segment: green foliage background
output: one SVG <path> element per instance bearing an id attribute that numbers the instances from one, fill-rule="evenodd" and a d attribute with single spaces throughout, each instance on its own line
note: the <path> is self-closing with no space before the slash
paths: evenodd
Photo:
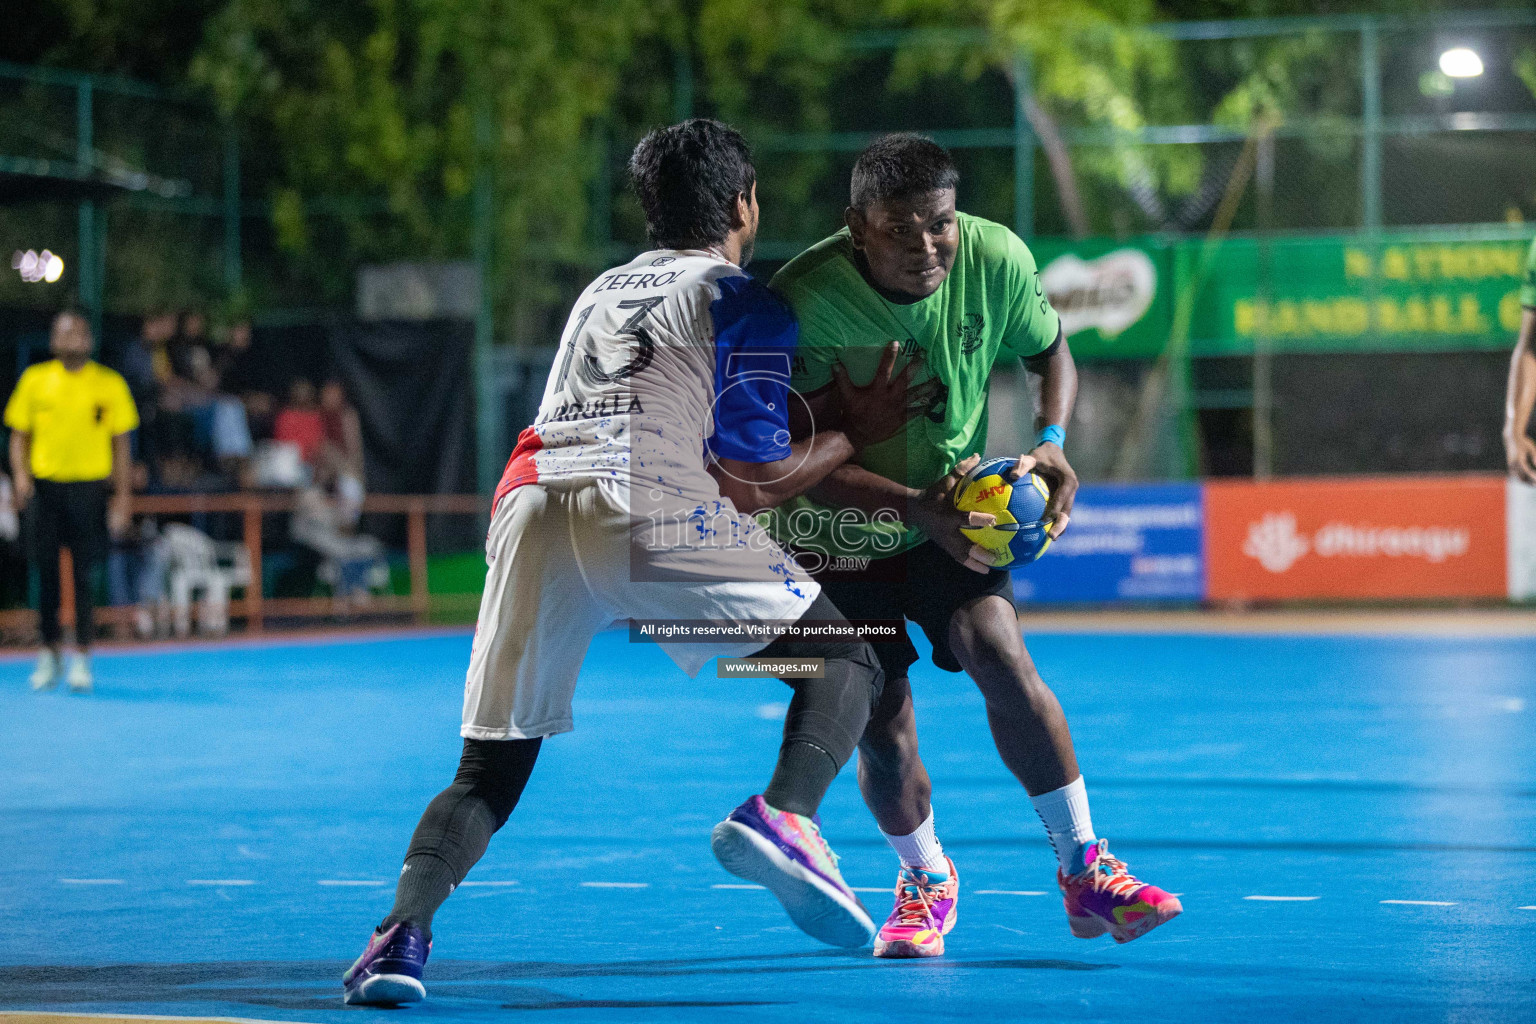
<path id="1" fill-rule="evenodd" d="M 555 299 L 610 255 L 599 248 L 610 227 L 621 240 L 639 240 L 639 211 L 609 187 L 621 177 L 623 156 L 644 129 L 674 118 L 679 60 L 692 70 L 694 110 L 738 124 L 750 138 L 848 128 L 862 103 L 924 110 L 934 82 L 976 86 L 972 105 L 996 124 L 1012 115 L 1004 88 L 1025 55 L 1043 115 L 1058 126 L 1097 128 L 1101 141 L 1072 150 L 1089 230 L 1107 233 L 1157 228 L 1135 191 L 1175 206 L 1220 171 L 1199 146 L 1137 146 L 1130 135 L 1146 125 L 1209 121 L 1242 129 L 1258 118 L 1351 109 L 1358 78 L 1351 38 L 1312 33 L 1203 51 L 1132 30 L 1154 21 L 1320 13 L 1316 4 L 1294 0 L 599 0 L 33 0 L 34 16 L 8 28 L 0 58 L 136 76 L 200 97 L 241 127 L 246 196 L 268 203 L 269 216 L 248 230 L 250 299 L 260 306 L 346 306 L 357 264 L 377 261 L 463 259 L 471 253 L 475 176 L 488 168 L 494 184 L 494 242 L 499 340 L 540 343 Z M 826 151 L 773 155 L 769 224 L 780 239 L 822 234 L 846 158 Z M 145 218 L 132 257 L 139 269 L 111 293 L 114 305 L 129 310 L 175 300 L 173 249 L 189 245 L 175 230 Z M 860 29 L 985 27 L 994 42 L 982 47 L 912 43 L 875 62 L 849 53 L 840 41 Z M 988 212 L 1011 209 L 1011 167 L 996 153 L 968 164 L 968 205 Z M 1386 0 L 1350 8 L 1392 13 L 1433 6 L 1433 0 Z M 1536 88 L 1536 56 L 1519 65 Z M 1042 202 L 1042 227 L 1062 227 Z M 955 106 L 937 116 L 978 115 Z"/>

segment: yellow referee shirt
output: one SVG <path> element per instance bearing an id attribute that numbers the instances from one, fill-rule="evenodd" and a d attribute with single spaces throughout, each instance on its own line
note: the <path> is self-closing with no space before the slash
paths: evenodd
<path id="1" fill-rule="evenodd" d="M 58 359 L 28 367 L 21 377 L 3 412 L 5 426 L 31 435 L 31 470 L 34 478 L 62 483 L 107 479 L 112 473 L 112 437 L 135 429 L 139 424 L 138 413 L 124 379 L 116 372 L 91 360 L 76 372 L 69 372 Z"/>

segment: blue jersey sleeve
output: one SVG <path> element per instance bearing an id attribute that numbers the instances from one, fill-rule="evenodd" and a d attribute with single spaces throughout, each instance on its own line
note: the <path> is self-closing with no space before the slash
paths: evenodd
<path id="1" fill-rule="evenodd" d="M 716 457 L 751 463 L 777 462 L 790 454 L 788 411 L 791 366 L 798 339 L 797 324 L 792 310 L 763 284 L 745 275 L 718 279 L 720 297 L 710 305 L 715 341 L 715 397 L 712 434 L 706 441 L 707 450 Z"/>

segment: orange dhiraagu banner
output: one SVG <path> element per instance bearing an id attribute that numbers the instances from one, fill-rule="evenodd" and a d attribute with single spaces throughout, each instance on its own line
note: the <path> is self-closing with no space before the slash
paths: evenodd
<path id="1" fill-rule="evenodd" d="M 1469 476 L 1433 478 L 1347 478 L 1268 482 L 1210 482 L 1205 486 L 1206 556 L 1210 600 L 1345 598 L 1500 598 L 1507 597 L 1505 481 L 1497 476 Z"/>

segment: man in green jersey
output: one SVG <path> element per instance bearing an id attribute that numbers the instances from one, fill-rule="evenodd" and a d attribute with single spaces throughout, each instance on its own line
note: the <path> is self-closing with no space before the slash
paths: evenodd
<path id="1" fill-rule="evenodd" d="M 1533 240 L 1525 266 L 1519 295 L 1521 319 L 1509 375 L 1503 436 L 1508 467 L 1511 474 L 1529 484 L 1536 484 L 1536 442 L 1531 433 L 1533 407 L 1536 407 L 1536 240 Z"/>
<path id="2" fill-rule="evenodd" d="M 846 228 L 789 262 L 771 282 L 796 310 L 801 330 L 792 383 L 804 400 L 795 436 L 837 417 L 835 378 L 868 383 L 890 346 L 898 346 L 917 388 L 926 388 L 928 408 L 892 438 L 864 449 L 805 495 L 774 510 L 772 526 L 850 619 L 912 619 L 926 632 L 939 668 L 967 672 L 982 690 L 998 753 L 1027 790 L 1059 857 L 1058 879 L 1073 933 L 1086 938 L 1110 932 L 1123 943 L 1180 913 L 1178 899 L 1131 876 L 1095 837 L 1068 727 L 1059 703 L 1039 675 L 1021 639 L 1008 573 L 992 568 L 990 555 L 959 532 L 991 517 L 956 511 L 950 498 L 955 484 L 986 446 L 988 380 L 995 366 L 1019 361 L 1040 380 L 1039 436 L 1014 471 L 1039 473 L 1053 490 L 1045 513 L 1056 536 L 1067 526 L 1077 481 L 1061 447 L 1077 389 L 1074 363 L 1027 246 L 1006 227 L 955 211 L 958 173 L 947 151 L 924 137 L 893 134 L 873 143 L 855 163 Z M 898 641 L 874 644 L 888 682 L 860 744 L 859 779 L 864 798 L 901 862 L 895 908 L 876 939 L 877 957 L 939 956 L 955 917 L 958 880 L 933 831 L 930 780 L 920 759 L 908 672 L 917 652 L 905 634 Z"/>

